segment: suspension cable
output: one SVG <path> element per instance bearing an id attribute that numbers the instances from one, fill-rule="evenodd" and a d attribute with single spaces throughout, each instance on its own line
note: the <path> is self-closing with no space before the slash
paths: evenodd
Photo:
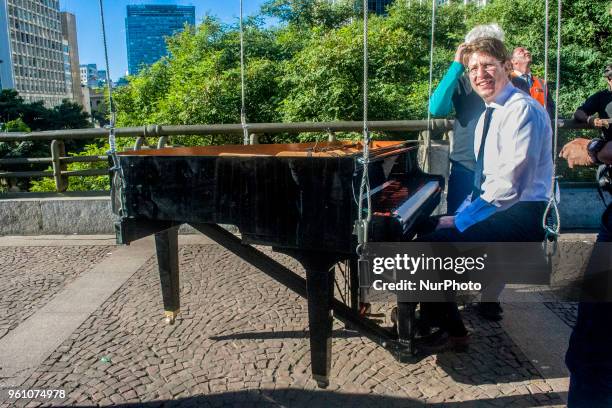
<path id="1" fill-rule="evenodd" d="M 240 19 L 239 23 L 240 35 L 240 59 L 241 81 L 241 108 L 240 115 L 241 123 L 243 131 L 243 144 L 248 146 L 249 142 L 248 126 L 246 119 L 245 87 L 244 50 L 244 40 L 243 17 L 243 0 L 240 0 Z"/>
<path id="2" fill-rule="evenodd" d="M 105 24 L 103 0 L 99 0 L 100 15 L 101 19 L 103 43 L 105 59 L 106 73 L 106 84 L 109 95 L 109 105 L 110 121 L 107 127 L 109 130 L 109 152 L 113 165 L 109 170 L 113 172 L 113 177 L 111 181 L 112 186 L 116 189 L 116 193 L 115 197 L 119 199 L 119 205 L 118 212 L 122 217 L 125 213 L 125 180 L 122 167 L 120 165 L 116 149 L 115 127 L 116 123 L 116 114 L 113 102 L 110 70 L 108 54 L 108 47 Z M 113 206 L 115 202 L 113 199 Z"/>
<path id="3" fill-rule="evenodd" d="M 561 57 L 561 31 L 562 9 L 562 0 L 558 0 L 557 21 L 557 38 L 556 63 L 555 98 L 556 102 L 555 107 L 553 137 L 553 155 L 552 194 L 543 217 L 542 225 L 546 233 L 547 240 L 554 240 L 558 237 L 560 230 L 560 217 L 556 199 L 557 191 L 557 178 L 556 174 L 557 160 L 558 126 L 559 107 L 558 106 L 559 96 Z"/>
<path id="4" fill-rule="evenodd" d="M 371 199 L 368 170 L 369 164 L 369 155 L 370 133 L 368 127 L 368 68 L 368 6 L 366 0 L 363 3 L 363 128 L 362 132 L 363 140 L 363 166 L 361 183 L 359 192 L 358 213 L 358 228 L 361 232 L 358 236 L 360 241 L 357 248 L 358 256 L 363 244 L 367 243 L 368 239 L 368 229 L 371 218 Z M 367 213 L 364 218 L 364 211 L 363 206 L 364 194 L 367 201 Z"/>
<path id="5" fill-rule="evenodd" d="M 425 164 L 425 169 L 429 169 L 430 165 L 432 126 L 431 113 L 429 107 L 431 102 L 433 83 L 433 64 L 434 44 L 434 40 L 436 21 L 436 8 L 437 0 L 432 0 L 431 25 L 429 67 L 428 97 L 427 108 L 427 130 Z"/>
<path id="6" fill-rule="evenodd" d="M 114 153 L 116 152 L 115 140 L 115 134 L 114 130 L 115 126 L 115 115 L 113 103 L 112 92 L 112 88 L 110 80 L 110 73 L 107 41 L 104 15 L 103 0 L 99 0 L 100 14 L 101 18 L 102 30 L 103 42 L 105 59 L 106 71 L 106 83 L 109 94 L 110 127 L 109 128 L 109 143 L 111 152 Z"/>

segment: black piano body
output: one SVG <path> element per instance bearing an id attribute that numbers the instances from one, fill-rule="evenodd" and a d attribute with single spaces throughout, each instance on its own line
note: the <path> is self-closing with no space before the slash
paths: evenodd
<path id="1" fill-rule="evenodd" d="M 331 361 L 331 342 L 332 308 L 336 315 L 380 339 L 384 334 L 371 323 L 358 320 L 358 282 L 355 253 L 357 245 L 355 229 L 359 208 L 358 203 L 363 171 L 362 145 L 359 141 L 268 145 L 184 147 L 128 151 L 117 154 L 118 166 L 111 170 L 113 211 L 119 216 L 116 226 L 118 243 L 126 243 L 155 233 L 164 308 L 171 322 L 180 309 L 177 249 L 177 231 L 180 224 L 189 224 L 308 299 L 313 377 L 323 386 L 327 383 Z M 417 166 L 417 146 L 408 142 L 373 141 L 369 149 L 368 174 L 372 217 L 369 226 L 369 241 L 387 241 L 410 238 L 420 221 L 426 219 L 439 203 L 444 181 L 442 177 L 423 173 Z M 333 263 L 346 259 L 351 259 L 351 308 L 338 304 L 333 295 L 334 283 Z M 244 244 L 269 245 L 298 259 L 306 268 L 306 280 L 285 269 L 250 246 Z M 235 225 L 240 231 L 241 241 L 221 228 L 217 224 Z"/>

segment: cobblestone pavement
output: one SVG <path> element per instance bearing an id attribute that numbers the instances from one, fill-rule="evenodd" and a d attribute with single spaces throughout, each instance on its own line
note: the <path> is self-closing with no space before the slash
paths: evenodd
<path id="1" fill-rule="evenodd" d="M 65 286 L 76 278 L 81 273 L 102 260 L 115 247 L 111 246 L 81 246 L 77 247 L 0 247 L 0 313 L 0 339 L 43 306 Z"/>
<path id="2" fill-rule="evenodd" d="M 162 305 L 155 258 L 151 259 L 92 315 L 45 361 L 23 385 L 21 389 L 63 389 L 67 398 L 45 403 L 51 405 L 104 406 L 122 404 L 137 406 L 194 406 L 198 407 L 291 406 L 325 407 L 418 406 L 428 403 L 435 407 L 524 406 L 562 406 L 561 400 L 497 323 L 482 322 L 469 308 L 463 311 L 468 326 L 474 331 L 470 352 L 459 354 L 449 352 L 419 358 L 408 364 L 398 363 L 389 352 L 335 323 L 334 332 L 331 386 L 325 391 L 318 390 L 310 377 L 310 363 L 306 301 L 216 245 L 190 245 L 181 247 L 180 258 L 182 311 L 175 325 L 163 325 Z M 16 406 L 43 406 L 43 400 L 31 401 L 17 400 Z M 284 263 L 296 264 L 282 256 L 274 255 Z M 14 406 L 15 402 L 3 402 L 2 407 Z"/>
<path id="3" fill-rule="evenodd" d="M 575 326 L 577 317 L 578 306 L 578 302 L 544 302 L 544 305 L 548 308 L 563 321 L 567 325 L 572 328 Z"/>

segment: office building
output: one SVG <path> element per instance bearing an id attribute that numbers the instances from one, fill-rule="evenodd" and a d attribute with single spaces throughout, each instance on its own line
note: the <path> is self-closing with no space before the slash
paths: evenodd
<path id="1" fill-rule="evenodd" d="M 91 88 L 98 87 L 99 76 L 97 66 L 97 64 L 80 64 L 80 81 L 81 85 Z"/>
<path id="2" fill-rule="evenodd" d="M 71 97 L 66 99 L 74 100 L 74 96 L 72 94 L 72 89 L 73 79 L 70 61 L 70 49 L 68 41 L 66 39 L 62 39 L 62 52 L 64 73 L 64 77 L 65 93 Z M 79 82 L 78 77 L 75 81 Z"/>
<path id="3" fill-rule="evenodd" d="M 46 106 L 51 107 L 60 104 L 63 99 L 71 97 L 66 91 L 66 83 L 62 37 L 61 21 L 59 9 L 59 0 L 0 0 L 0 62 L 0 84 L 2 88 L 11 88 L 16 90 L 26 101 L 30 102 L 42 100 Z"/>
<path id="4" fill-rule="evenodd" d="M 64 67 L 66 82 L 67 93 L 71 96 L 71 100 L 82 105 L 83 105 L 83 98 L 80 81 L 79 57 L 78 48 L 76 26 L 76 19 L 73 13 L 61 12 L 62 41 L 64 54 Z"/>
<path id="5" fill-rule="evenodd" d="M 98 70 L 98 87 L 105 87 L 106 85 L 107 78 L 107 74 L 106 70 Z M 112 80 L 111 81 L 111 87 L 114 86 Z"/>
<path id="6" fill-rule="evenodd" d="M 126 38 L 128 58 L 128 70 L 131 75 L 135 74 L 144 66 L 151 65 L 167 54 L 166 38 L 184 29 L 185 24 L 195 25 L 195 6 L 161 5 L 127 5 L 126 28 Z"/>
<path id="7" fill-rule="evenodd" d="M 490 3 L 491 0 L 462 0 L 464 5 L 469 5 L 467 4 L 473 3 L 477 5 L 478 6 L 485 6 Z M 450 2 L 449 0 L 438 0 L 438 4 L 446 4 Z"/>
<path id="8" fill-rule="evenodd" d="M 377 14 L 386 14 L 386 8 L 394 1 L 392 0 L 367 0 L 368 2 L 368 7 L 369 11 L 374 12 Z"/>

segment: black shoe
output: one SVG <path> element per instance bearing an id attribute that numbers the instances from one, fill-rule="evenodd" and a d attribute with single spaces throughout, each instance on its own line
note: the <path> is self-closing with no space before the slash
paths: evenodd
<path id="1" fill-rule="evenodd" d="M 464 336 L 451 336 L 449 337 L 451 349 L 458 353 L 467 352 L 469 349 L 469 345 L 472 332 L 468 330 Z"/>
<path id="2" fill-rule="evenodd" d="M 480 302 L 477 307 L 478 313 L 480 316 L 490 321 L 498 322 L 503 319 L 503 310 L 499 302 Z"/>
<path id="3" fill-rule="evenodd" d="M 428 336 L 418 339 L 417 348 L 427 353 L 432 354 L 436 353 L 443 352 L 452 348 L 452 344 L 450 339 L 446 331 L 442 330 L 437 330 L 437 331 Z"/>
<path id="4" fill-rule="evenodd" d="M 468 352 L 472 333 L 471 331 L 466 331 L 464 335 L 458 336 L 449 336 L 444 330 L 438 330 L 431 335 L 424 338 L 421 338 L 417 346 L 419 350 L 422 350 L 429 353 L 440 353 L 446 351 L 450 351 L 458 353 Z"/>

